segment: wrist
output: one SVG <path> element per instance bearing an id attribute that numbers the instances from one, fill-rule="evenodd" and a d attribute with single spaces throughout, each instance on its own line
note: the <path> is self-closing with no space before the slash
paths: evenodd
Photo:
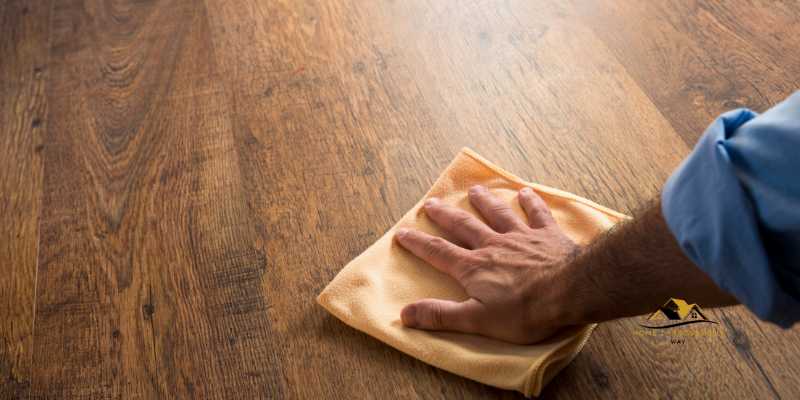
<path id="1" fill-rule="evenodd" d="M 586 302 L 578 284 L 573 261 L 562 265 L 559 269 L 559 276 L 557 282 L 558 298 L 556 302 L 559 315 L 559 320 L 565 325 L 581 325 L 587 323 L 586 318 Z"/>
<path id="2" fill-rule="evenodd" d="M 558 269 L 555 285 L 558 294 L 555 302 L 559 315 L 559 320 L 565 325 L 580 325 L 598 322 L 604 319 L 598 313 L 597 305 L 606 301 L 604 292 L 598 286 L 598 282 L 591 276 L 589 267 L 583 263 L 580 256 L 582 248 L 572 256 L 567 259 Z"/>
<path id="3" fill-rule="evenodd" d="M 582 282 L 584 279 L 576 261 L 582 249 L 578 246 L 558 264 L 546 269 L 546 277 L 532 273 L 526 283 L 522 285 L 526 315 L 525 322 L 533 328 L 540 328 L 544 325 L 558 328 L 567 326 L 580 325 L 590 322 L 589 318 L 591 301 L 587 301 L 586 284 Z"/>

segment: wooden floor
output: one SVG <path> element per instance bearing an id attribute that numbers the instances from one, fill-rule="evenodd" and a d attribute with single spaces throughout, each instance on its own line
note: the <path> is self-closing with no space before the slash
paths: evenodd
<path id="1" fill-rule="evenodd" d="M 342 324 L 315 304 L 314 298 L 346 262 L 361 252 L 412 206 L 461 147 L 468 146 L 521 176 L 576 193 L 628 213 L 653 196 L 716 114 L 742 105 L 761 111 L 790 94 L 800 84 L 800 4 L 790 1 L 480 1 L 110 0 L 1 0 L 0 11 L 0 398 L 321 398 L 515 398 L 519 395 L 483 386 L 426 365 Z M 637 318 L 602 324 L 579 357 L 545 389 L 546 398 L 800 398 L 800 328 L 782 332 L 739 307 L 708 312 L 720 325 L 721 338 L 689 338 L 683 343 L 634 335 Z"/>

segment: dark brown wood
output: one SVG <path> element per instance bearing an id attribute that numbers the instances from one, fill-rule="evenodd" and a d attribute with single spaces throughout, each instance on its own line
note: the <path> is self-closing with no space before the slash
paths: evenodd
<path id="1" fill-rule="evenodd" d="M 730 2 L 698 1 L 618 2 L 610 1 L 581 2 L 578 10 L 583 20 L 607 45 L 675 129 L 691 147 L 712 119 L 724 111 L 741 107 L 762 111 L 794 92 L 800 84 L 800 58 L 789 56 L 800 44 L 800 7 L 797 2 L 757 1 L 753 2 L 737 1 Z"/>
<path id="2" fill-rule="evenodd" d="M 47 77 L 47 68 L 50 1 L 32 1 L 0 1 L 0 272 L 0 377 L 0 399 L 20 398 L 26 396 L 30 388 L 37 249 L 39 234 L 38 225 L 42 187 L 42 133 L 47 127 L 45 84 Z"/>
<path id="3" fill-rule="evenodd" d="M 0 280 L 0 398 L 520 398 L 517 394 L 491 388 L 427 366 L 339 322 L 315 304 L 314 298 L 344 264 L 371 244 L 419 198 L 462 146 L 468 146 L 523 177 L 576 193 L 628 213 L 651 198 L 718 112 L 743 105 L 762 111 L 797 87 L 800 7 L 793 3 L 600 1 L 586 2 L 263 1 L 183 0 L 70 0 L 50 2 L 0 2 L 0 74 L 0 261 L 11 276 Z M 705 311 L 718 324 L 718 337 L 672 340 L 637 335 L 637 318 L 602 324 L 581 354 L 545 389 L 546 398 L 738 398 L 799 397 L 800 328 L 784 331 L 757 320 L 742 307 Z"/>
<path id="4" fill-rule="evenodd" d="M 216 67 L 205 8 L 187 0 L 140 3 L 58 2 L 54 10 L 49 122 L 43 161 L 45 165 L 32 391 L 35 398 L 155 398 L 218 398 L 228 396 L 255 398 L 276 394 L 281 388 L 281 367 L 275 360 L 280 352 L 272 338 L 268 309 L 270 294 L 260 286 L 268 267 L 266 255 L 256 240 L 251 214 L 244 199 L 231 126 L 232 113 Z"/>

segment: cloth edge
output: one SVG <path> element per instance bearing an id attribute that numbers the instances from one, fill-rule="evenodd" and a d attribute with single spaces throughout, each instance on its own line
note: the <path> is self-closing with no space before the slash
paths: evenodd
<path id="1" fill-rule="evenodd" d="M 529 186 L 534 189 L 550 195 L 567 199 L 577 202 L 595 209 L 611 216 L 622 219 L 630 219 L 631 217 L 587 199 L 565 191 L 541 184 L 526 181 L 507 171 L 501 167 L 484 158 L 469 147 L 463 147 L 460 152 L 472 158 L 478 162 L 491 169 L 510 181 L 526 186 Z"/>

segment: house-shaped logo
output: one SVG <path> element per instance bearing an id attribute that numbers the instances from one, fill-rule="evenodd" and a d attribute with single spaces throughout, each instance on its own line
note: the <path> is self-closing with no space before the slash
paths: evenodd
<path id="1" fill-rule="evenodd" d="M 647 328 L 656 329 L 660 329 L 696 323 L 718 323 L 715 321 L 709 320 L 698 305 L 694 303 L 690 304 L 681 299 L 671 298 L 654 312 L 640 325 Z"/>

